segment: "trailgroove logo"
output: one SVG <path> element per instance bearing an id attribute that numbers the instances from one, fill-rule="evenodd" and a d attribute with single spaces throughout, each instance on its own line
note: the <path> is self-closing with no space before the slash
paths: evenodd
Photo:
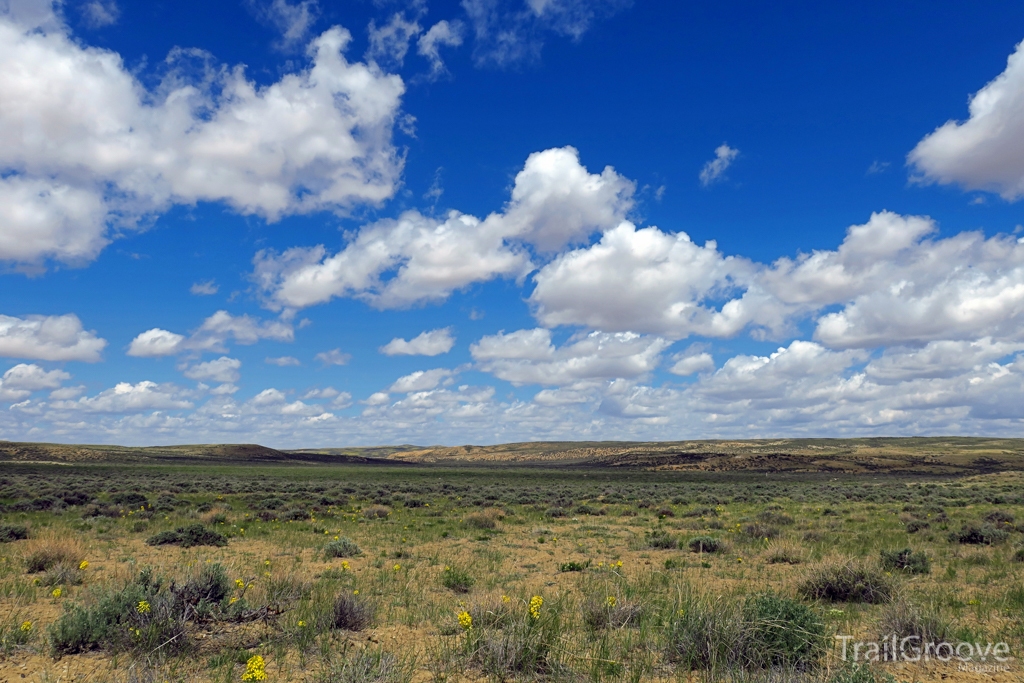
<path id="1" fill-rule="evenodd" d="M 854 636 L 838 635 L 834 636 L 842 645 L 841 657 L 844 661 L 861 662 L 925 662 L 936 661 L 945 662 L 956 661 L 962 665 L 964 671 L 993 672 L 1010 670 L 1004 663 L 1010 660 L 1010 646 L 1005 642 L 987 643 L 961 641 L 956 643 L 931 641 L 923 643 L 919 636 L 910 636 L 899 638 L 895 633 L 880 641 L 853 641 Z"/>

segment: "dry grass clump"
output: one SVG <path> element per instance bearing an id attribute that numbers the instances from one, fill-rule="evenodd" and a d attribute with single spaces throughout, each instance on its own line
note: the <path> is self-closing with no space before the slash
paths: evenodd
<path id="1" fill-rule="evenodd" d="M 85 548 L 81 542 L 73 538 L 64 538 L 58 539 L 49 537 L 31 541 L 26 545 L 24 559 L 27 573 L 35 573 L 47 571 L 59 564 L 77 568 L 81 561 L 85 559 Z"/>
<path id="2" fill-rule="evenodd" d="M 360 631 L 372 625 L 376 610 L 372 603 L 353 594 L 347 593 L 342 593 L 335 600 L 327 617 L 327 627 L 334 629 L 342 629 L 350 631 Z"/>
<path id="3" fill-rule="evenodd" d="M 802 546 L 792 541 L 776 540 L 769 545 L 765 559 L 768 564 L 785 564 L 794 565 L 802 563 L 806 556 L 806 551 Z"/>
<path id="4" fill-rule="evenodd" d="M 893 581 L 879 570 L 850 560 L 832 560 L 815 567 L 804 581 L 798 588 L 799 593 L 805 598 L 835 602 L 859 602 L 871 604 L 879 604 L 887 602 L 892 599 L 895 590 Z"/>
<path id="5" fill-rule="evenodd" d="M 497 523 L 501 516 L 501 512 L 492 508 L 481 512 L 476 512 L 466 515 L 463 521 L 468 527 L 483 530 L 492 530 L 497 528 Z"/>
<path id="6" fill-rule="evenodd" d="M 367 519 L 386 519 L 391 513 L 391 508 L 384 505 L 370 505 L 362 510 L 363 517 Z"/>
<path id="7" fill-rule="evenodd" d="M 605 598 L 591 598 L 582 606 L 583 622 L 590 628 L 596 630 L 606 628 L 620 628 L 637 626 L 643 613 L 643 608 L 641 604 L 611 597 Z"/>
<path id="8" fill-rule="evenodd" d="M 935 611 L 920 608 L 903 599 L 897 599 L 885 607 L 879 619 L 878 625 L 879 641 L 887 641 L 895 635 L 898 642 L 906 638 L 917 638 L 913 643 L 914 647 L 924 648 L 927 644 L 939 644 L 947 639 L 951 632 L 951 624 L 939 616 Z"/>

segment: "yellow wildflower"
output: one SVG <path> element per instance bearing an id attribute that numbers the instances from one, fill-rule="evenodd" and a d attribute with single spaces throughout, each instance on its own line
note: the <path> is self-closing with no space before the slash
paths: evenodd
<path id="1" fill-rule="evenodd" d="M 401 565 L 397 563 L 393 566 L 393 570 L 395 571 L 399 571 L 401 569 Z"/>
<path id="2" fill-rule="evenodd" d="M 617 600 L 616 596 L 608 596 L 606 600 L 606 604 L 608 608 L 616 608 Z"/>
<path id="3" fill-rule="evenodd" d="M 460 625 L 464 630 L 468 630 L 472 628 L 472 617 L 467 611 L 463 611 L 457 614 L 457 618 Z"/>
<path id="4" fill-rule="evenodd" d="M 87 569 L 89 565 L 89 561 L 83 560 L 79 565 L 79 570 L 83 570 L 83 571 Z"/>
<path id="5" fill-rule="evenodd" d="M 31 621 L 25 620 L 20 626 L 20 631 L 27 633 L 32 630 L 33 626 Z"/>
<path id="6" fill-rule="evenodd" d="M 356 589 L 353 591 L 353 595 L 359 595 L 359 591 L 360 590 Z"/>
<path id="7" fill-rule="evenodd" d="M 60 598 L 63 592 L 61 587 L 57 587 L 51 592 L 52 597 L 56 598 Z"/>
<path id="8" fill-rule="evenodd" d="M 229 605 L 233 604 L 239 600 L 240 599 L 236 596 L 232 596 L 229 601 Z"/>
<path id="9" fill-rule="evenodd" d="M 241 589 L 245 587 L 245 583 L 244 580 L 240 579 L 235 579 L 235 584 L 236 588 Z"/>
<path id="10" fill-rule="evenodd" d="M 623 565 L 622 561 L 620 560 L 618 561 L 617 561 L 615 565 L 617 568 L 621 568 Z"/>
<path id="11" fill-rule="evenodd" d="M 349 571 L 351 568 L 349 563 L 347 560 L 343 560 L 341 565 L 341 569 L 344 571 Z"/>
<path id="12" fill-rule="evenodd" d="M 299 620 L 298 625 L 301 629 L 302 628 L 306 627 L 307 623 L 303 620 Z"/>
<path id="13" fill-rule="evenodd" d="M 265 669 L 265 662 L 261 655 L 256 655 L 248 659 L 245 672 L 242 676 L 242 681 L 263 681 L 267 679 L 267 675 Z"/>
<path id="14" fill-rule="evenodd" d="M 510 603 L 511 599 L 510 597 L 506 595 L 502 595 L 501 598 L 502 603 L 506 604 Z"/>
<path id="15" fill-rule="evenodd" d="M 530 617 L 534 619 L 539 619 L 540 615 L 540 610 L 543 604 L 543 598 L 539 596 L 533 596 L 530 600 L 528 610 Z"/>
<path id="16" fill-rule="evenodd" d="M 136 607 L 136 611 L 141 614 L 146 614 L 151 612 L 151 604 L 147 601 L 143 600 L 138 602 Z"/>

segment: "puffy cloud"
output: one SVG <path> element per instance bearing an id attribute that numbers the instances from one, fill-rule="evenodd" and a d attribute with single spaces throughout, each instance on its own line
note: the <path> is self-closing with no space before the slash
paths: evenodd
<path id="1" fill-rule="evenodd" d="M 597 244 L 561 254 L 537 272 L 535 288 L 529 299 L 537 319 L 546 326 L 579 325 L 609 331 L 637 331 L 678 339 L 693 335 L 728 338 L 748 328 L 757 337 L 781 337 L 794 331 L 796 322 L 817 315 L 814 339 L 834 348 L 924 344 L 934 340 L 973 340 L 987 335 L 997 340 L 1024 340 L 1024 243 L 1003 234 L 987 239 L 980 232 L 965 232 L 934 240 L 935 222 L 926 217 L 904 216 L 885 211 L 872 214 L 867 224 L 851 226 L 837 250 L 820 250 L 764 265 L 720 254 L 712 241 L 702 247 L 692 243 L 685 233 L 667 234 L 654 227 L 639 229 L 627 222 L 605 233 Z"/>
<path id="2" fill-rule="evenodd" d="M 426 58 L 430 63 L 431 69 L 429 74 L 431 78 L 436 78 L 448 72 L 440 55 L 441 46 L 456 47 L 461 46 L 463 39 L 464 25 L 459 21 L 452 21 L 442 20 L 431 26 L 419 39 L 417 43 L 417 53 Z"/>
<path id="3" fill-rule="evenodd" d="M 986 239 L 980 232 L 964 232 L 938 241 L 926 237 L 936 228 L 930 219 L 874 213 L 867 225 L 851 227 L 839 250 L 816 252 L 795 264 L 783 259 L 764 275 L 764 287 L 784 303 L 807 309 L 816 309 L 833 304 L 843 304 L 842 309 L 822 315 L 816 323 L 815 338 L 832 347 L 873 347 L 897 344 L 916 344 L 945 339 L 976 339 L 985 336 L 1006 340 L 1024 339 L 1024 246 L 1015 239 L 1004 235 Z"/>
<path id="4" fill-rule="evenodd" d="M 750 282 L 757 268 L 745 259 L 723 256 L 713 241 L 698 247 L 685 233 L 667 234 L 654 227 L 638 229 L 631 223 L 625 222 L 605 233 L 597 244 L 562 254 L 546 265 L 534 277 L 536 286 L 529 299 L 538 320 L 546 326 L 583 325 L 600 330 L 648 332 L 679 339 L 695 333 L 710 336 L 731 336 L 751 321 L 737 299 L 731 301 L 718 310 L 701 302 L 719 298 Z"/>
<path id="5" fill-rule="evenodd" d="M 130 344 L 127 355 L 137 357 L 159 357 L 177 354 L 183 349 L 184 336 L 158 328 L 152 328 L 136 336 Z"/>
<path id="6" fill-rule="evenodd" d="M 484 337 L 469 348 L 479 368 L 514 384 L 566 385 L 585 380 L 603 380 L 619 378 L 637 378 L 652 372 L 660 362 L 661 354 L 671 342 L 655 337 L 647 337 L 632 333 L 613 333 L 593 332 L 576 336 L 560 348 L 553 346 L 550 330 L 538 328 Z"/>
<path id="7" fill-rule="evenodd" d="M 184 376 L 190 379 L 201 381 L 212 381 L 220 383 L 236 383 L 240 377 L 239 369 L 242 364 L 240 360 L 224 356 L 217 359 L 188 366 L 183 369 Z"/>
<path id="8" fill-rule="evenodd" d="M 70 264 L 80 264 L 93 260 L 109 242 L 106 225 L 109 209 L 100 193 L 44 178 L 28 178 L 21 176 L 0 177 L 0 259 L 24 263 L 32 263 L 47 258 L 58 259 Z M 3 116 L 3 107 L 0 103 L 0 121 Z M 0 151 L 0 169 L 4 162 Z"/>
<path id="9" fill-rule="evenodd" d="M 1008 59 L 1006 70 L 970 98 L 969 119 L 963 122 L 949 121 L 921 140 L 908 156 L 908 161 L 926 182 L 955 183 L 969 189 L 992 190 L 1011 202 L 1024 196 L 1024 41 Z"/>
<path id="10" fill-rule="evenodd" d="M 61 370 L 46 371 L 38 365 L 22 363 L 14 366 L 7 370 L 0 379 L 0 401 L 17 401 L 27 398 L 34 391 L 45 389 L 56 389 L 66 380 L 71 378 L 70 374 Z"/>
<path id="11" fill-rule="evenodd" d="M 729 359 L 720 369 L 700 383 L 696 390 L 699 396 L 741 401 L 757 398 L 777 397 L 788 393 L 793 398 L 804 400 L 813 400 L 813 392 L 804 395 L 792 390 L 793 385 L 814 381 L 820 377 L 835 378 L 854 363 L 867 357 L 864 352 L 852 350 L 838 352 L 830 350 L 814 342 L 797 340 L 767 356 L 740 355 Z"/>
<path id="12" fill-rule="evenodd" d="M 232 338 L 237 344 L 252 345 L 262 339 L 289 342 L 294 340 L 294 329 L 290 324 L 278 321 L 262 321 L 247 315 L 233 316 L 222 310 L 208 317 L 197 330 L 188 337 L 158 328 L 147 330 L 133 339 L 127 352 L 129 356 L 144 357 L 156 357 L 172 355 L 188 351 L 222 353 L 226 352 L 226 342 Z"/>
<path id="13" fill-rule="evenodd" d="M 440 383 L 449 378 L 453 374 L 451 370 L 441 368 L 424 371 L 416 371 L 408 375 L 401 377 L 392 384 L 388 391 L 399 393 L 406 393 L 431 390 L 437 387 Z"/>
<path id="14" fill-rule="evenodd" d="M 703 350 L 704 346 L 695 344 L 682 353 L 674 355 L 672 359 L 674 362 L 669 372 L 681 376 L 687 376 L 699 373 L 710 371 L 715 369 L 715 363 L 712 356 L 707 352 Z"/>
<path id="15" fill-rule="evenodd" d="M 456 290 L 499 277 L 522 277 L 534 268 L 523 242 L 545 252 L 582 239 L 592 232 L 613 229 L 632 206 L 634 184 L 607 167 L 599 174 L 593 174 L 580 164 L 576 149 L 567 147 L 531 154 L 515 181 L 511 198 L 503 212 L 493 213 L 483 220 L 453 210 L 442 220 L 413 211 L 363 227 L 342 251 L 330 256 L 323 246 L 290 249 L 280 254 L 261 250 L 254 260 L 254 277 L 272 309 L 294 309 L 325 302 L 334 297 L 347 296 L 361 299 L 378 308 L 399 308 L 422 302 L 443 300 Z"/>
<path id="16" fill-rule="evenodd" d="M 205 296 L 214 295 L 219 291 L 219 287 L 214 280 L 209 280 L 207 281 L 197 282 L 192 284 L 190 288 L 190 293 L 194 295 Z"/>
<path id="17" fill-rule="evenodd" d="M 347 62 L 341 54 L 351 40 L 346 30 L 332 27 L 310 43 L 311 66 L 262 88 L 247 79 L 242 68 L 216 67 L 205 54 L 177 49 L 168 59 L 168 75 L 156 92 L 147 91 L 112 51 L 80 45 L 50 11 L 28 11 L 17 2 L 0 13 L 0 253 L 0 260 L 37 265 L 47 258 L 77 264 L 93 259 L 112 236 L 110 226 L 131 230 L 140 218 L 176 204 L 193 204 L 200 201 L 224 202 L 238 212 L 276 221 L 283 216 L 325 210 L 345 212 L 357 206 L 378 204 L 393 195 L 403 162 L 390 140 L 404 88 L 401 79 L 364 64 Z M 200 81 L 185 77 L 188 59 L 204 62 Z"/>
<path id="18" fill-rule="evenodd" d="M 95 332 L 83 330 L 81 322 L 73 313 L 59 316 L 30 315 L 23 318 L 0 315 L 0 356 L 53 361 L 73 361 L 96 362 L 101 360 L 101 353 L 107 344 L 106 340 L 97 337 Z"/>
<path id="19" fill-rule="evenodd" d="M 865 374 L 872 380 L 881 384 L 893 384 L 919 378 L 950 378 L 983 366 L 1024 349 L 1024 343 L 993 342 L 989 336 L 976 341 L 933 341 L 921 348 L 901 347 L 887 348 L 880 357 L 869 362 L 865 368 Z"/>
<path id="20" fill-rule="evenodd" d="M 715 158 L 705 164 L 700 173 L 699 178 L 702 186 L 707 187 L 725 178 L 725 173 L 732 163 L 739 156 L 739 150 L 730 147 L 724 143 L 715 149 Z"/>
<path id="21" fill-rule="evenodd" d="M 379 349 L 381 353 L 389 356 L 400 355 L 414 355 L 435 356 L 449 352 L 455 343 L 450 327 L 422 332 L 412 339 L 407 341 L 401 338 L 395 338 Z"/>
<path id="22" fill-rule="evenodd" d="M 340 351 L 339 347 L 331 350 L 316 354 L 315 359 L 326 366 L 327 365 L 346 365 L 351 359 L 351 355 Z"/>
<path id="23" fill-rule="evenodd" d="M 543 251 L 555 251 L 568 244 L 584 240 L 595 231 L 606 231 L 618 225 L 633 206 L 634 183 L 616 173 L 612 167 L 606 166 L 601 174 L 593 174 L 580 164 L 577 149 L 570 147 L 549 149 L 531 154 L 516 177 L 511 199 L 502 216 L 492 215 L 488 220 L 499 220 L 505 224 L 504 234 L 530 243 Z"/>
<path id="24" fill-rule="evenodd" d="M 302 364 L 297 358 L 290 356 L 282 356 L 280 357 L 269 357 L 265 358 L 265 363 L 281 367 L 298 366 Z"/>
<path id="25" fill-rule="evenodd" d="M 482 223 L 478 218 L 452 211 L 443 221 L 410 210 L 396 219 L 384 220 L 361 229 L 357 237 L 342 251 L 330 256 L 323 247 L 289 249 L 280 255 L 265 250 L 256 254 L 254 278 L 267 295 L 268 306 L 275 309 L 295 309 L 325 302 L 335 297 L 348 296 L 363 300 L 378 308 L 402 308 L 418 302 L 443 300 L 457 289 L 502 276 L 521 277 L 531 268 L 528 254 L 506 244 L 499 226 Z"/>
<path id="26" fill-rule="evenodd" d="M 69 410 L 104 413 L 126 413 L 150 410 L 179 410 L 190 409 L 194 407 L 189 394 L 173 384 L 160 384 L 150 381 L 142 381 L 135 384 L 123 382 L 92 397 L 83 397 L 75 401 L 55 401 L 53 407 L 58 410 Z"/>

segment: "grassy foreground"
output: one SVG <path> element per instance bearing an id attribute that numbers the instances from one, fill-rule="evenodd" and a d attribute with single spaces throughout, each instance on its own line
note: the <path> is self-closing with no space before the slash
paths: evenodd
<path id="1" fill-rule="evenodd" d="M 291 465 L 151 466 L 5 465 L 0 474 L 0 681 L 305 681 L 316 682 L 758 680 L 846 683 L 947 680 L 1019 681 L 1023 675 L 1015 657 L 1024 643 L 1024 476 L 1007 472 L 958 479 L 855 475 L 647 472 L 638 470 Z M 843 661 L 836 635 L 859 641 L 883 641 L 894 634 L 927 643 L 1006 643 L 1006 659 L 879 663 L 859 667 Z"/>

